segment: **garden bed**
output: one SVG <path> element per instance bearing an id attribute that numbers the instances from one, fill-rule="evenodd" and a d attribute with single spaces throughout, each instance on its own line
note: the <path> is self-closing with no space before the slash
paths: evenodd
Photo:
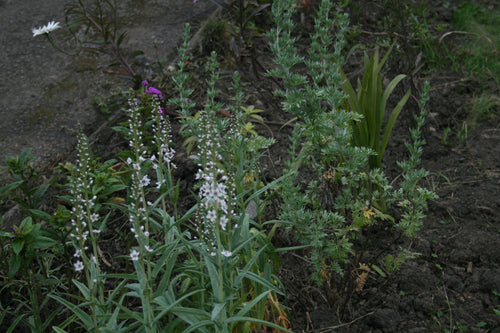
<path id="1" fill-rule="evenodd" d="M 414 116 L 419 110 L 417 101 L 424 82 L 430 81 L 431 91 L 423 137 L 426 141 L 421 166 L 431 172 L 424 185 L 435 190 L 439 198 L 430 201 L 423 227 L 410 242 L 405 242 L 398 238 L 390 223 L 381 223 L 367 231 L 371 249 L 395 249 L 405 245 L 418 254 L 417 258 L 406 260 L 396 272 L 381 274 L 372 269 L 344 304 L 332 295 L 333 286 L 326 283 L 320 286 L 312 278 L 312 268 L 306 249 L 281 253 L 281 268 L 277 274 L 284 286 L 285 295 L 279 302 L 287 312 L 294 332 L 500 332 L 500 207 L 500 153 L 498 119 L 498 103 L 490 116 L 471 122 L 472 100 L 486 91 L 498 96 L 498 87 L 492 79 L 486 76 L 475 78 L 453 69 L 449 63 L 438 65 L 426 62 L 419 49 L 401 44 L 401 48 L 392 52 L 383 72 L 389 80 L 402 72 L 410 75 L 395 92 L 389 104 L 395 104 L 410 87 L 412 95 L 396 123 L 384 157 L 383 171 L 392 179 L 398 178 L 400 171 L 396 163 L 408 155 L 404 143 L 411 140 L 409 129 L 416 126 Z M 292 116 L 282 112 L 281 100 L 272 93 L 281 86 L 279 81 L 266 75 L 274 66 L 266 37 L 255 33 L 251 39 L 251 46 L 244 49 L 231 49 L 231 41 L 208 30 L 186 66 L 196 92 L 189 97 L 199 108 L 207 102 L 204 94 L 207 76 L 204 69 L 211 50 L 217 50 L 222 74 L 217 87 L 221 90 L 218 100 L 230 102 L 232 78 L 227 74 L 237 69 L 242 77 L 244 96 L 242 103 L 262 110 L 264 125 L 255 124 L 258 134 L 277 140 L 261 160 L 264 180 L 271 181 L 279 177 L 287 159 L 293 122 Z M 382 19 L 391 13 L 377 2 L 363 2 L 350 8 L 352 33 L 348 46 L 363 44 L 348 60 L 345 72 L 353 80 L 361 74 L 363 52 L 372 50 L 386 38 L 403 35 L 401 31 L 381 31 Z M 189 209 L 197 201 L 187 189 L 192 188 L 197 169 L 184 149 L 175 107 L 170 107 L 166 109 L 171 118 L 176 154 L 174 161 L 178 167 L 174 173 L 186 195 L 179 199 L 180 209 Z M 105 160 L 128 148 L 121 135 L 107 127 L 95 132 L 95 125 L 86 128 L 96 154 Z M 312 31 L 314 4 L 308 4 L 297 17 L 298 50 L 305 53 L 309 47 L 307 37 Z M 427 13 L 435 25 L 450 24 L 456 5 L 437 1 L 426 3 Z M 167 99 L 174 96 L 172 83 L 166 79 L 172 73 L 169 67 L 148 79 L 158 84 Z M 277 248 L 300 245 L 291 233 L 281 228 L 272 241 Z M 108 259 L 122 254 L 121 247 L 112 242 L 116 235 L 108 234 L 103 240 L 103 249 Z M 269 219 L 277 218 L 277 207 L 270 205 L 265 213 Z M 125 120 L 125 115 L 117 110 L 111 119 L 113 123 Z M 482 4 L 487 8 L 498 9 L 492 1 Z M 264 17 L 261 24 L 270 24 Z"/>

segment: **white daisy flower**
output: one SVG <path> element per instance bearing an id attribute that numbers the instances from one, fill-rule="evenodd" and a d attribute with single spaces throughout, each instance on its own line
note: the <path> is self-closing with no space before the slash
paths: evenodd
<path id="1" fill-rule="evenodd" d="M 35 37 L 39 35 L 47 34 L 57 29 L 62 28 L 58 25 L 60 24 L 59 22 L 51 21 L 46 25 L 38 28 L 34 28 L 32 29 L 33 37 Z"/>

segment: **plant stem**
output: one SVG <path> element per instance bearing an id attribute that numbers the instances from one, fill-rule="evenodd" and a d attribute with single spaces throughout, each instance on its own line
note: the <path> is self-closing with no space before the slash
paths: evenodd
<path id="1" fill-rule="evenodd" d="M 105 41 L 111 45 L 112 47 L 112 51 L 115 57 L 119 60 L 121 64 L 132 77 L 135 77 L 136 75 L 135 71 L 132 68 L 128 62 L 120 51 L 119 47 L 116 42 L 114 38 L 113 39 L 109 38 L 107 33 L 105 33 L 104 28 L 94 20 L 94 18 L 88 14 L 87 10 L 84 8 L 85 16 L 89 22 L 91 22 L 99 31 L 105 39 Z"/>
<path id="2" fill-rule="evenodd" d="M 35 324 L 36 332 L 43 332 L 43 324 L 42 324 L 40 308 L 39 303 L 40 287 L 37 280 L 35 278 L 33 273 L 31 269 L 28 269 L 28 274 L 30 279 L 30 283 L 29 292 L 32 305 L 33 313 Z"/>

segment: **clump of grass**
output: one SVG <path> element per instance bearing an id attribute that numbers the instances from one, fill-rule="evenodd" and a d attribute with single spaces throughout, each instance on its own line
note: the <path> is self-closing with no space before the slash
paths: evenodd
<path id="1" fill-rule="evenodd" d="M 464 71 L 472 76 L 480 76 L 494 79 L 497 85 L 500 85 L 500 15 L 499 8 L 486 8 L 471 2 L 465 2 L 459 6 L 453 15 L 453 20 L 457 30 L 445 33 L 439 40 L 443 43 L 454 37 L 461 37 L 453 39 L 453 46 L 446 44 L 449 57 L 456 69 Z"/>
<path id="2" fill-rule="evenodd" d="M 473 97 L 471 103 L 472 104 L 471 108 L 470 121 L 472 125 L 479 121 L 484 120 L 494 120 L 500 118 L 500 96 L 486 92 L 479 95 Z"/>

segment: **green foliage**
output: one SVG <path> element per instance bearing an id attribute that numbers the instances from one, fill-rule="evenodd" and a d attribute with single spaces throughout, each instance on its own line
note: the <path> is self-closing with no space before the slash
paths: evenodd
<path id="1" fill-rule="evenodd" d="M 273 2 L 272 10 L 276 26 L 268 34 L 277 67 L 270 71 L 270 75 L 283 81 L 283 89 L 276 91 L 276 95 L 282 98 L 282 108 L 297 118 L 290 146 L 290 156 L 285 173 L 292 175 L 283 180 L 281 195 L 283 202 L 280 218 L 290 223 L 290 227 L 305 250 L 313 265 L 313 276 L 319 284 L 327 282 L 326 297 L 344 307 L 355 288 L 361 288 L 370 270 L 366 267 L 379 267 L 372 263 L 366 265 L 361 262 L 366 236 L 363 230 L 368 230 L 379 221 L 388 220 L 410 237 L 419 229 L 427 200 L 434 197 L 433 192 L 421 187 L 420 183 L 427 175 L 426 171 L 415 169 L 420 160 L 421 148 L 420 130 L 426 113 L 423 109 L 418 119 L 418 127 L 412 131 L 413 145 L 408 144 L 410 159 L 400 165 L 403 169 L 403 181 L 400 188 L 394 189 L 380 170 L 382 156 L 396 118 L 409 96 L 408 91 L 392 112 L 381 139 L 382 120 L 386 114 L 387 100 L 404 75 L 397 76 L 382 92 L 381 68 L 388 56 L 379 61 L 378 52 L 371 58 L 366 57 L 364 78 L 357 95 L 352 88 L 347 90 L 341 71 L 344 61 L 342 54 L 347 26 L 347 16 L 331 11 L 333 4 L 329 1 L 322 1 L 318 10 L 308 56 L 300 56 L 294 46 L 295 39 L 292 35 L 294 8 L 292 1 L 280 0 Z M 380 202 L 387 203 L 389 208 L 395 203 L 402 206 L 402 219 L 398 222 L 378 207 Z M 395 257 L 388 256 L 387 270 L 397 270 L 408 254 L 404 250 Z M 359 284 L 347 281 L 358 275 L 356 267 L 363 267 Z M 308 77 L 294 70 L 304 64 L 308 69 Z M 427 101 L 429 89 L 426 85 L 421 107 Z M 344 109 L 348 98 L 354 112 Z M 370 163 L 375 151 L 380 154 Z M 335 40 L 331 32 L 335 28 Z M 353 289 L 341 287 L 348 285 Z"/>
<path id="2" fill-rule="evenodd" d="M 49 296 L 68 309 L 73 315 L 53 328 L 57 332 L 68 332 L 79 327 L 91 332 L 153 332 L 161 330 L 172 332 L 255 332 L 266 327 L 288 332 L 286 322 L 274 320 L 273 314 L 284 314 L 275 295 L 283 294 L 276 272 L 280 263 L 271 240 L 278 223 L 274 221 L 255 223 L 245 211 L 252 202 L 258 207 L 265 206 L 265 197 L 282 179 L 265 184 L 261 181 L 257 161 L 272 140 L 260 137 L 251 126 L 250 119 L 260 121 L 260 109 L 242 108 L 238 74 L 234 75 L 235 106 L 226 106 L 217 101 L 218 67 L 213 53 L 208 68 L 210 76 L 207 82 L 208 101 L 196 117 L 190 117 L 190 108 L 176 97 L 170 103 L 178 105 L 183 118 L 183 130 L 198 142 L 192 148 L 192 155 L 199 167 L 195 189 L 198 193 L 198 203 L 184 213 L 178 210 L 179 184 L 174 181 L 172 172 L 175 167 L 168 118 L 164 118 L 158 98 L 141 95 L 140 104 L 133 97 L 129 104 L 129 120 L 117 129 L 126 136 L 130 150 L 123 155 L 124 162 L 109 161 L 102 164 L 94 160 L 86 137 L 79 131 L 79 160 L 76 166 L 66 166 L 71 171 L 69 195 L 64 198 L 73 205 L 72 216 L 73 233 L 71 240 L 76 251 L 73 266 L 79 272 L 72 281 L 79 293 L 55 294 Z M 107 220 L 112 212 L 102 216 L 109 209 L 121 211 L 135 238 L 130 254 L 120 258 L 133 261 L 131 272 L 104 272 L 98 253 L 99 235 L 107 229 Z M 180 96 L 185 94 L 182 71 L 175 76 Z M 231 110 L 231 117 L 217 117 L 220 108 Z M 121 200 L 120 193 L 126 189 L 128 194 Z M 158 186 L 149 186 L 154 180 Z"/>
<path id="3" fill-rule="evenodd" d="M 33 166 L 34 157 L 30 156 L 32 148 L 27 148 L 18 156 L 6 156 L 6 165 L 0 165 L 0 169 L 6 169 L 11 178 L 10 183 L 0 188 L 0 198 L 7 198 L 22 207 L 24 215 L 37 214 L 37 209 L 43 196 L 50 186 L 48 183 L 40 184 L 39 175 L 39 170 Z"/>
<path id="4" fill-rule="evenodd" d="M 6 185 L 0 189 L 1 198 L 14 202 L 21 207 L 21 211 L 25 218 L 18 223 L 14 223 L 10 228 L 10 232 L 5 231 L 3 223 L 0 223 L 0 254 L 2 258 L 0 266 L 7 276 L 0 276 L 7 281 L 2 287 L 3 291 L 11 293 L 13 297 L 9 301 L 10 306 L 16 305 L 16 313 L 23 313 L 12 324 L 9 328 L 13 329 L 19 325 L 29 327 L 37 333 L 49 328 L 55 316 L 46 309 L 46 305 L 52 292 L 61 287 L 61 277 L 56 277 L 54 273 L 62 267 L 53 267 L 58 255 L 67 255 L 65 239 L 68 233 L 65 224 L 68 220 L 60 207 L 53 215 L 39 209 L 41 202 L 51 183 L 40 184 L 40 170 L 33 166 L 35 158 L 30 156 L 32 149 L 28 147 L 18 156 L 6 156 L 6 164 L 0 167 L 6 170 L 11 177 L 10 184 Z"/>
<path id="5" fill-rule="evenodd" d="M 116 0 L 96 0 L 91 2 L 80 0 L 75 0 L 66 5 L 66 26 L 68 30 L 73 37 L 76 45 L 76 55 L 83 49 L 93 49 L 110 55 L 116 59 L 124 72 L 134 78 L 137 84 L 141 82 L 141 78 L 135 72 L 128 61 L 121 44 L 127 39 L 127 31 L 121 31 L 118 12 L 120 3 Z M 51 40 L 49 35 L 47 35 L 52 45 L 64 53 L 71 55 L 61 49 Z M 135 51 L 135 55 L 141 54 L 141 51 Z M 84 31 L 83 35 L 79 32 L 80 28 Z"/>
<path id="6" fill-rule="evenodd" d="M 55 313 L 49 313 L 46 305 L 52 292 L 58 289 L 61 280 L 53 274 L 60 268 L 54 269 L 51 264 L 55 259 L 58 249 L 61 245 L 46 228 L 39 223 L 33 223 L 32 217 L 27 217 L 18 225 L 14 225 L 11 232 L 0 231 L 0 243 L 4 260 L 8 260 L 8 278 L 9 282 L 2 286 L 3 292 L 10 292 L 13 299 L 9 301 L 17 305 L 15 313 L 22 314 L 10 325 L 12 329 L 21 323 L 35 332 L 42 332 L 50 326 L 55 317 Z"/>
<path id="7" fill-rule="evenodd" d="M 10 244 L 13 255 L 9 258 L 9 277 L 12 278 L 20 271 L 25 275 L 28 271 L 34 258 L 35 259 L 37 250 L 50 248 L 56 244 L 54 240 L 44 235 L 41 224 L 33 224 L 33 221 L 31 217 L 27 217 L 22 221 L 20 225 L 16 225 L 12 227 L 12 232 L 8 233 L 2 231 L 0 235 L 5 238 L 10 239 Z"/>
<path id="8" fill-rule="evenodd" d="M 472 127 L 476 126 L 478 122 L 486 120 L 487 121 L 494 121 L 500 119 L 500 97 L 493 93 L 485 92 L 481 94 L 472 98 L 471 104 L 470 114 L 466 122 Z"/>
<path id="9" fill-rule="evenodd" d="M 409 259 L 413 259 L 417 257 L 418 257 L 419 254 L 405 249 L 401 249 L 401 250 L 396 257 L 390 254 L 387 255 L 385 259 L 385 269 L 390 273 L 394 273 L 394 272 L 399 270 L 402 264 Z"/>
<path id="10" fill-rule="evenodd" d="M 409 96 L 409 91 L 392 112 L 380 138 L 387 100 L 403 76 L 397 76 L 383 92 L 380 72 L 388 54 L 379 62 L 377 53 L 366 61 L 367 93 L 351 94 L 361 107 L 370 103 L 378 105 L 374 114 L 345 108 L 349 93 L 345 91 L 341 68 L 345 63 L 342 55 L 348 24 L 347 16 L 333 10 L 333 2 L 325 0 L 320 3 L 309 52 L 300 56 L 294 47 L 293 18 L 296 7 L 292 0 L 274 0 L 272 10 L 277 26 L 268 33 L 277 66 L 269 74 L 283 81 L 283 88 L 275 93 L 282 99 L 282 108 L 297 119 L 291 139 L 290 156 L 282 177 L 268 182 L 262 177 L 259 161 L 274 140 L 260 135 L 254 124 L 263 124 L 262 110 L 242 105 L 243 97 L 239 73 L 233 73 L 233 103 L 222 102 L 217 85 L 220 71 L 213 52 L 208 63 L 207 96 L 204 106 L 198 108 L 188 99 L 194 90 L 189 88 L 190 76 L 185 72 L 188 56 L 189 25 L 185 29 L 177 71 L 172 78 L 176 95 L 166 102 L 177 109 L 190 156 L 197 165 L 196 184 L 186 190 L 196 195 L 196 204 L 183 211 L 179 206 L 181 186 L 173 171 L 176 167 L 170 123 L 158 94 L 150 92 L 147 84 L 132 93 L 127 110 L 128 120 L 114 128 L 124 135 L 130 147 L 116 158 L 102 163 L 94 158 L 88 139 L 79 128 L 76 164 L 62 165 L 68 172 L 66 194 L 60 197 L 68 207 L 59 205 L 53 215 L 37 209 L 47 187 L 37 183 L 38 172 L 31 166 L 30 150 L 9 159 L 6 167 L 14 181 L 0 190 L 4 197 L 25 206 L 28 216 L 10 232 L 0 232 L 1 265 L 14 281 L 6 283 L 1 290 L 16 296 L 17 308 L 9 310 L 9 315 L 22 309 L 22 314 L 9 326 L 12 331 L 22 324 L 37 333 L 51 329 L 58 333 L 84 330 L 90 332 L 255 332 L 272 330 L 290 332 L 286 314 L 276 297 L 285 293 L 277 275 L 281 262 L 271 241 L 276 229 L 285 221 L 296 235 L 313 264 L 315 278 L 319 283 L 328 282 L 330 296 L 340 291 L 344 307 L 354 288 L 361 288 L 372 268 L 381 275 L 386 274 L 374 263 L 364 264 L 365 231 L 380 221 L 387 221 L 410 238 L 420 229 L 427 201 L 435 194 L 420 185 L 428 174 L 424 169 L 417 170 L 423 143 L 420 134 L 425 118 L 429 87 L 425 85 L 416 127 L 412 132 L 409 161 L 400 162 L 403 174 L 396 190 L 378 168 L 396 118 Z M 96 1 L 94 11 L 78 1 L 72 9 L 81 22 L 103 33 L 103 41 L 127 67 L 119 48 L 126 35 L 117 33 L 114 21 L 103 20 L 109 11 L 116 13 L 116 1 Z M 239 1 L 240 34 L 246 44 L 244 32 L 251 25 L 250 20 L 269 6 L 256 2 Z M 123 252 L 113 259 L 103 256 L 102 235 L 110 236 L 117 231 L 116 221 L 129 240 L 116 246 Z M 281 193 L 282 204 L 279 220 L 269 220 L 264 212 L 277 188 Z M 391 273 L 413 255 L 402 248 L 401 253 L 386 255 L 385 269 Z M 393 205 L 401 217 L 398 221 L 378 207 L 378 201 Z M 338 287 L 357 275 L 362 281 L 347 288 Z M 63 307 L 68 315 L 60 321 L 56 316 Z M 306 65 L 308 76 L 295 70 Z M 371 164 L 375 151 L 381 159 Z M 8 316 L 1 313 L 0 322 Z"/>
<path id="11" fill-rule="evenodd" d="M 488 9 L 476 3 L 468 2 L 464 2 L 458 6 L 458 8 L 453 15 L 453 20 L 457 30 L 443 34 L 440 39 L 441 43 L 445 46 L 447 54 L 456 69 L 467 72 L 470 76 L 493 79 L 498 87 L 500 84 L 500 59 L 498 56 L 498 50 L 500 47 L 500 14 L 498 6 Z"/>
<path id="12" fill-rule="evenodd" d="M 223 17 L 210 18 L 203 30 L 203 45 L 210 51 L 214 51 L 221 55 L 225 55 L 226 64 L 231 66 L 235 61 L 235 57 L 237 62 L 241 57 L 248 55 L 248 50 L 252 48 L 252 39 L 262 33 L 254 22 L 257 17 L 262 15 L 266 9 L 270 6 L 270 3 L 265 3 L 259 0 L 238 0 L 234 2 L 233 6 L 229 6 L 222 2 L 217 1 L 213 1 L 226 10 L 230 17 L 230 19 Z"/>
<path id="13" fill-rule="evenodd" d="M 23 319 L 24 315 L 19 315 L 21 316 L 17 316 L 15 320 L 11 323 L 10 324 L 6 332 L 4 333 L 10 333 L 15 332 L 14 330 L 20 322 Z M 0 315 L 0 325 L 1 325 L 7 316 L 7 315 L 10 311 L 9 310 L 11 309 L 5 309 L 7 310 L 3 311 L 2 312 Z"/>
<path id="14" fill-rule="evenodd" d="M 399 186 L 401 187 L 393 193 L 395 197 L 399 202 L 399 206 L 404 210 L 401 220 L 397 223 L 398 227 L 402 229 L 408 237 L 413 238 L 415 234 L 421 227 L 422 221 L 425 217 L 424 212 L 427 208 L 427 201 L 438 198 L 434 191 L 421 186 L 422 181 L 429 175 L 429 172 L 423 168 L 417 169 L 418 165 L 421 162 L 422 148 L 426 141 L 421 137 L 421 130 L 424 125 L 427 113 L 426 105 L 430 97 L 430 86 L 429 82 L 425 82 L 419 102 L 420 113 L 414 116 L 418 126 L 410 131 L 413 143 L 404 143 L 409 152 L 409 156 L 408 160 L 397 162 L 398 166 L 403 170 L 403 180 Z"/>
<path id="15" fill-rule="evenodd" d="M 371 149 L 377 154 L 369 157 L 369 165 L 371 169 L 381 168 L 383 155 L 390 138 L 393 127 L 402 109 L 406 103 L 410 95 L 409 89 L 390 113 L 386 110 L 387 106 L 387 102 L 399 82 L 407 76 L 401 74 L 395 77 L 387 86 L 384 91 L 382 85 L 383 79 L 381 71 L 384 64 L 389 56 L 393 46 L 389 50 L 379 62 L 379 52 L 377 48 L 372 56 L 364 55 L 364 65 L 362 81 L 357 83 L 357 93 L 353 88 L 347 77 L 343 74 L 344 83 L 343 88 L 352 111 L 362 116 L 360 120 L 356 120 L 353 126 L 353 144 L 360 147 L 365 147 Z M 388 119 L 383 129 L 383 124 L 387 113 Z"/>

